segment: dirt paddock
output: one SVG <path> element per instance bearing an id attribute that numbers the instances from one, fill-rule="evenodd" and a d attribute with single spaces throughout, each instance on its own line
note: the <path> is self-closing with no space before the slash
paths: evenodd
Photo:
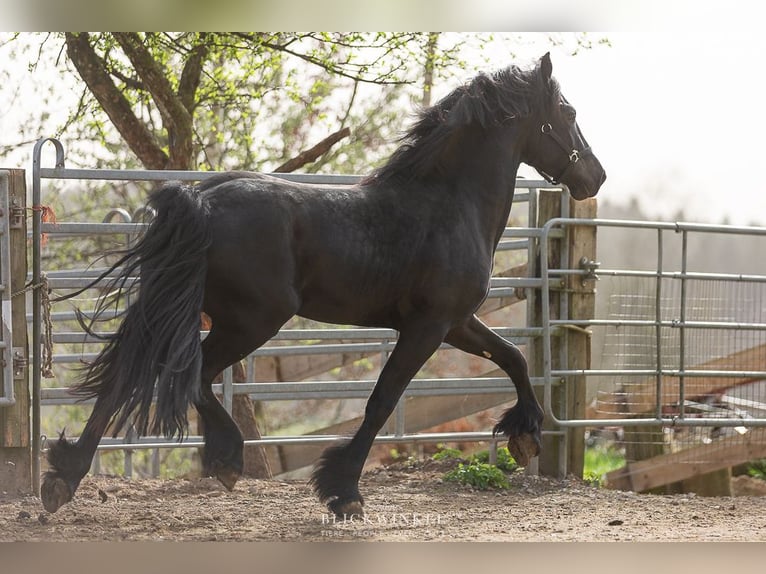
<path id="1" fill-rule="evenodd" d="M 574 479 L 558 480 L 528 476 L 520 472 L 510 475 L 511 488 L 501 491 L 478 491 L 442 480 L 444 468 L 431 461 L 413 466 L 399 465 L 371 470 L 363 476 L 361 487 L 366 500 L 366 518 L 347 522 L 332 519 L 304 481 L 290 481 L 242 479 L 231 493 L 213 479 L 171 480 L 86 477 L 73 501 L 52 515 L 45 512 L 36 497 L 0 497 L 0 541 L 138 541 L 149 540 L 198 541 L 332 541 L 337 540 L 440 541 L 766 541 L 766 496 L 707 498 L 691 495 L 647 495 L 596 488 Z"/>

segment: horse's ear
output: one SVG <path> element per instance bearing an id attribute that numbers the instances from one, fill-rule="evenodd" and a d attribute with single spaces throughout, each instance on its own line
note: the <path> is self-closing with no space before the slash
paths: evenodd
<path id="1" fill-rule="evenodd" d="M 540 60 L 540 70 L 543 81 L 547 84 L 550 82 L 552 75 L 552 64 L 550 56 L 550 52 L 548 52 L 542 56 Z"/>

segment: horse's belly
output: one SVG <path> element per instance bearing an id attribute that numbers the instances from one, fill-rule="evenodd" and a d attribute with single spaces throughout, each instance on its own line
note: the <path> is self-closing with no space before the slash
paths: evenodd
<path id="1" fill-rule="evenodd" d="M 301 291 L 301 305 L 297 314 L 303 317 L 322 322 L 363 326 L 393 326 L 397 315 L 395 307 L 385 296 L 377 296 L 372 293 L 362 293 L 337 284 L 322 286 L 308 286 Z"/>

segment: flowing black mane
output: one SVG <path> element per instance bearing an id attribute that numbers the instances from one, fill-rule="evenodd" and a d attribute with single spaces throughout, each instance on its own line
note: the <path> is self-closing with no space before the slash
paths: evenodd
<path id="1" fill-rule="evenodd" d="M 397 179 L 419 179 L 427 176 L 435 169 L 439 169 L 439 159 L 450 138 L 456 131 L 469 126 L 474 126 L 486 130 L 514 119 L 530 116 L 549 97 L 556 102 L 560 94 L 558 83 L 552 79 L 548 89 L 537 67 L 530 70 L 524 70 L 516 66 L 511 66 L 490 75 L 482 73 L 466 84 L 454 90 L 433 106 L 420 112 L 418 120 L 401 138 L 401 144 L 384 165 L 376 170 L 365 180 L 365 184 L 382 183 Z"/>

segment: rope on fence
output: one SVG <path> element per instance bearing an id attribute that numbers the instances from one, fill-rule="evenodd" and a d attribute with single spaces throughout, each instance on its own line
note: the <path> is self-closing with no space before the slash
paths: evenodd
<path id="1" fill-rule="evenodd" d="M 12 298 L 19 296 L 38 289 L 40 290 L 44 329 L 44 341 L 41 371 L 42 376 L 46 378 L 53 378 L 52 361 L 53 354 L 52 345 L 52 328 L 50 295 L 50 291 L 47 274 L 41 272 L 41 278 L 40 282 L 33 284 L 31 283 L 19 291 L 12 293 Z"/>

